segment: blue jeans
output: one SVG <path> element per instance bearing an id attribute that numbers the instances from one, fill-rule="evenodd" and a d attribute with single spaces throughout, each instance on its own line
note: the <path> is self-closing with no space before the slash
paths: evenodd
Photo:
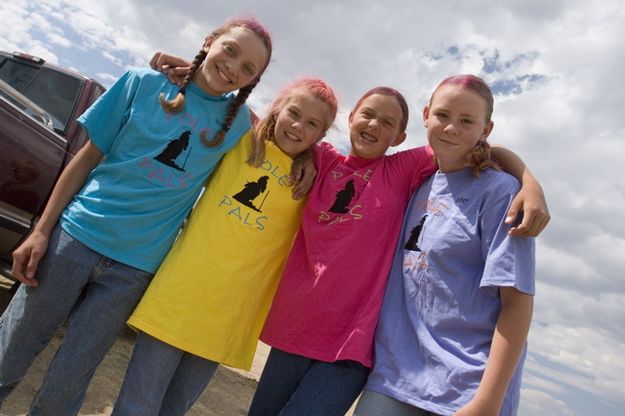
<path id="1" fill-rule="evenodd" d="M 362 395 L 354 412 L 354 416 L 439 416 L 436 414 L 399 401 L 384 394 L 369 390 L 365 390 Z"/>
<path id="2" fill-rule="evenodd" d="M 345 360 L 328 363 L 292 354 L 273 348 L 270 353 L 261 377 L 248 414 L 250 416 L 335 416 L 343 416 L 348 410 L 363 388 L 370 370 L 361 364 L 354 361 Z"/>
<path id="3" fill-rule="evenodd" d="M 57 225 L 51 235 L 47 251 L 39 264 L 36 274 L 40 286 L 33 288 L 22 284 L 0 319 L 0 403 L 4 400 L 23 377 L 38 354 L 46 346 L 62 324 L 67 320 L 67 326 L 62 343 L 50 364 L 42 385 L 31 406 L 29 415 L 52 415 L 57 416 L 76 415 L 84 399 L 84 394 L 97 367 L 124 328 L 125 322 L 151 280 L 152 274 L 125 265 L 98 254 L 67 234 Z"/>
<path id="4" fill-rule="evenodd" d="M 184 415 L 192 406 L 208 384 L 218 366 L 217 362 L 211 361 L 189 353 L 163 342 L 143 332 L 139 332 L 122 388 L 111 416 L 165 416 Z"/>

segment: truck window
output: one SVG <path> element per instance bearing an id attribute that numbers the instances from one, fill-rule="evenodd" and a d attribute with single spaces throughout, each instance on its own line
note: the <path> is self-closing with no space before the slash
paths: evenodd
<path id="1" fill-rule="evenodd" d="M 82 85 L 82 81 L 69 75 L 45 67 L 37 66 L 6 58 L 0 67 L 0 78 L 9 84 L 52 116 L 53 125 L 56 130 L 61 132 L 65 131 L 66 126 L 69 121 Z"/>

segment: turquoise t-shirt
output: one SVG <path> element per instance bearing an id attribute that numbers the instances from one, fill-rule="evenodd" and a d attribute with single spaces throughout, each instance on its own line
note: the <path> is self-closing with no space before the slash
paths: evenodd
<path id="1" fill-rule="evenodd" d="M 165 76 L 155 71 L 139 69 L 127 72 L 78 119 L 94 144 L 106 157 L 90 174 L 83 189 L 76 195 L 62 214 L 61 225 L 65 231 L 95 251 L 114 260 L 145 271 L 155 272 L 174 240 L 184 220 L 190 211 L 207 178 L 225 152 L 232 148 L 251 126 L 249 112 L 245 105 L 241 108 L 222 144 L 216 148 L 210 148 L 202 144 L 200 136 L 203 131 L 210 140 L 222 123 L 233 95 L 211 96 L 192 83 L 187 87 L 185 108 L 177 114 L 166 113 L 158 102 L 161 92 L 171 99 L 179 89 L 168 82 Z"/>

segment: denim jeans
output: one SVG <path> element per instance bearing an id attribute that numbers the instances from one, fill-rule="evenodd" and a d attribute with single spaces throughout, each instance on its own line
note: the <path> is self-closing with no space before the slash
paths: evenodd
<path id="1" fill-rule="evenodd" d="M 328 363 L 292 354 L 273 348 L 270 353 L 260 380 L 248 414 L 250 416 L 335 416 L 343 416 L 348 410 L 363 388 L 370 370 L 361 364 L 356 362 L 347 360 Z"/>
<path id="2" fill-rule="evenodd" d="M 354 412 L 354 416 L 439 416 L 436 414 L 399 401 L 384 394 L 369 390 L 365 390 L 362 395 Z"/>
<path id="3" fill-rule="evenodd" d="M 84 399 L 85 392 L 97 367 L 117 338 L 152 277 L 151 273 L 135 269 L 98 254 L 67 234 L 57 225 L 51 235 L 47 251 L 39 264 L 36 275 L 40 286 L 34 288 L 21 285 L 0 320 L 0 403 L 4 400 L 23 377 L 38 354 L 46 346 L 62 324 L 67 320 L 67 326 L 63 340 L 49 367 L 42 385 L 31 406 L 30 415 L 63 416 L 77 414 Z"/>
<path id="4" fill-rule="evenodd" d="M 192 406 L 208 384 L 218 366 L 217 362 L 211 361 L 189 353 L 163 342 L 143 332 L 139 332 L 121 391 L 111 416 L 167 416 L 184 415 Z"/>

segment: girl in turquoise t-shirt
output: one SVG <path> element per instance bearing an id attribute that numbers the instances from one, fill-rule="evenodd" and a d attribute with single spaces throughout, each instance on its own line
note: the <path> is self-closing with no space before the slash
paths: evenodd
<path id="1" fill-rule="evenodd" d="M 68 415 L 77 413 L 90 380 L 98 365 L 119 334 L 193 205 L 205 181 L 218 161 L 251 127 L 249 112 L 244 104 L 268 65 L 272 49 L 270 36 L 260 23 L 251 18 L 232 20 L 219 27 L 207 37 L 180 89 L 169 83 L 165 76 L 151 70 L 132 70 L 120 78 L 79 120 L 91 138 L 64 170 L 34 231 L 13 253 L 13 275 L 23 283 L 2 316 L 0 328 L 0 402 L 4 400 L 23 377 L 32 362 L 62 324 L 69 318 L 63 342 L 49 368 L 43 384 L 32 404 L 29 414 Z"/>

